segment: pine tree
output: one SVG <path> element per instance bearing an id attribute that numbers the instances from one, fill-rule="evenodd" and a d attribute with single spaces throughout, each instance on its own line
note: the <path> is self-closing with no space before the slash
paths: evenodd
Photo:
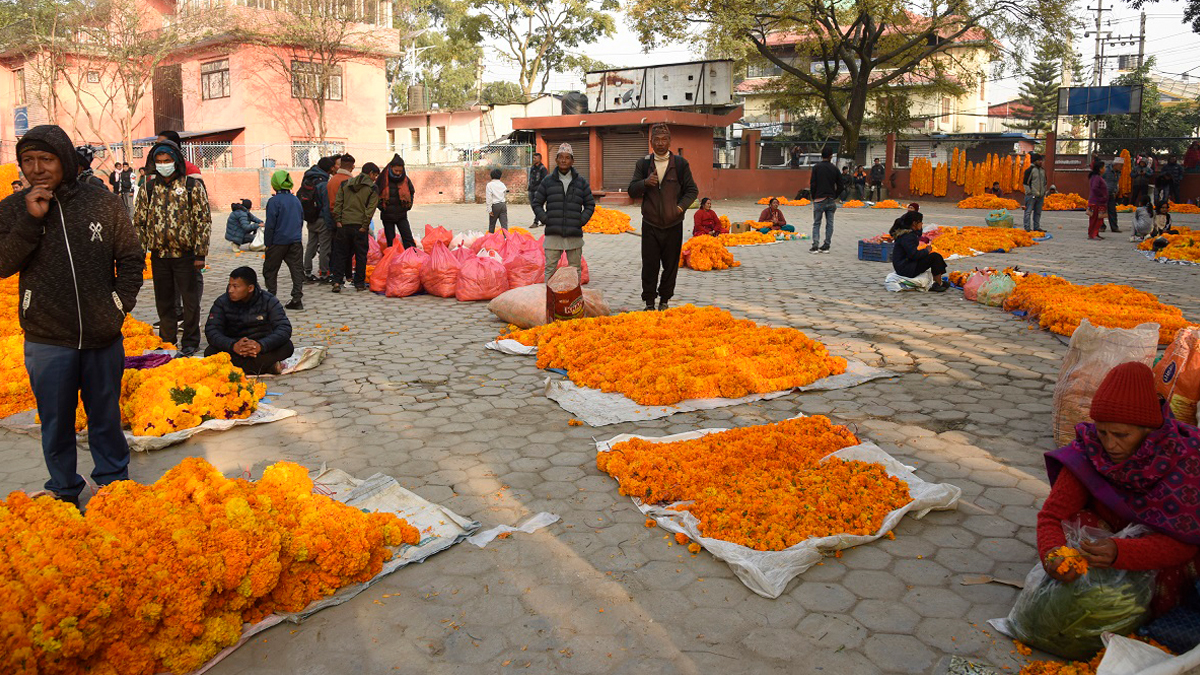
<path id="1" fill-rule="evenodd" d="M 1015 116 L 1022 120 L 1020 127 L 1033 133 L 1035 138 L 1052 130 L 1057 112 L 1058 89 L 1061 85 L 1062 45 L 1048 37 L 1039 44 L 1034 63 L 1026 71 L 1026 81 L 1020 86 L 1019 102 L 1029 109 L 1017 112 Z"/>

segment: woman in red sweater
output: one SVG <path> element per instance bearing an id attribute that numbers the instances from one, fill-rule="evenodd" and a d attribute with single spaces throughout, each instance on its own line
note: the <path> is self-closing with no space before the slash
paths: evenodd
<path id="1" fill-rule="evenodd" d="M 1137 538 L 1108 538 L 1082 543 L 1082 551 L 1090 567 L 1158 571 L 1152 609 L 1156 615 L 1173 608 L 1184 595 L 1183 590 L 1200 578 L 1200 429 L 1174 420 L 1155 392 L 1153 371 L 1143 363 L 1132 362 L 1119 365 L 1108 373 L 1091 401 L 1090 415 L 1095 422 L 1078 424 L 1076 442 L 1045 455 L 1052 489 L 1037 518 L 1037 545 L 1047 574 L 1067 584 L 1079 575 L 1056 572 L 1058 559 L 1047 557 L 1052 549 L 1066 544 L 1062 522 L 1075 520 L 1085 525 L 1103 526 L 1114 532 L 1134 523 L 1149 527 L 1154 532 Z"/>
<path id="2" fill-rule="evenodd" d="M 714 236 L 724 233 L 724 229 L 720 221 L 719 217 L 711 207 L 711 199 L 706 197 L 701 199 L 699 208 L 694 215 L 694 223 L 693 236 L 710 235 Z"/>

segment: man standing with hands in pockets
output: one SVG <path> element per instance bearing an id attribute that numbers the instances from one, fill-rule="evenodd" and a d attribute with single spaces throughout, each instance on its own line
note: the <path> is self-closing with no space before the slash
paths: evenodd
<path id="1" fill-rule="evenodd" d="M 650 133 L 653 152 L 637 162 L 628 193 L 633 198 L 642 198 L 642 295 L 647 311 L 653 310 L 655 298 L 659 299 L 658 310 L 666 310 L 674 293 L 683 239 L 683 221 L 687 209 L 698 195 L 698 188 L 693 179 L 688 162 L 678 155 L 670 152 L 671 135 L 668 127 L 661 123 L 653 126 Z"/>

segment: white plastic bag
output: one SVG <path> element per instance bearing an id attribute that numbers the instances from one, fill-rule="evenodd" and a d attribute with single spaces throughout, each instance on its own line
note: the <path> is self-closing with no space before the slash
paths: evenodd
<path id="1" fill-rule="evenodd" d="M 253 240 L 246 250 L 258 252 L 264 251 L 266 247 L 265 242 L 265 232 L 263 227 L 258 227 Z"/>
<path id="2" fill-rule="evenodd" d="M 1053 397 L 1054 439 L 1058 448 L 1069 444 L 1075 440 L 1075 427 L 1078 423 L 1091 421 L 1089 411 L 1092 398 L 1103 379 L 1112 368 L 1125 362 L 1138 361 L 1150 366 L 1156 354 L 1159 336 L 1159 325 L 1155 323 L 1142 324 L 1133 329 L 1106 328 L 1093 326 L 1085 317 L 1071 337 L 1068 353 L 1064 358 Z"/>
<path id="3" fill-rule="evenodd" d="M 887 275 L 884 282 L 885 288 L 890 292 L 919 291 L 924 292 L 929 290 L 932 286 L 934 282 L 931 272 L 927 271 L 913 278 L 904 277 L 894 272 Z"/>

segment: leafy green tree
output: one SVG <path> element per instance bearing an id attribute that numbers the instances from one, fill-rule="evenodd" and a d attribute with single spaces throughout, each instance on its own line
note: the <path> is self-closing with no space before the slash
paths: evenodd
<path id="1" fill-rule="evenodd" d="M 483 52 L 479 44 L 478 21 L 468 14 L 464 5 L 454 0 L 424 0 L 410 6 L 409 13 L 399 18 L 416 35 L 411 41 L 400 45 L 405 54 L 403 58 L 391 60 L 386 64 L 389 92 L 389 108 L 404 112 L 408 107 L 408 86 L 415 84 L 423 84 L 428 105 L 436 103 L 442 109 L 462 109 L 476 102 Z"/>
<path id="2" fill-rule="evenodd" d="M 1182 156 L 1190 142 L 1188 138 L 1194 136 L 1195 130 L 1200 123 L 1200 106 L 1195 102 L 1182 102 L 1167 106 L 1161 103 L 1158 87 L 1149 74 L 1156 60 L 1150 56 L 1140 69 L 1121 75 L 1113 81 L 1112 85 L 1142 85 L 1140 122 L 1137 114 L 1104 116 L 1096 118 L 1105 122 L 1105 128 L 1098 130 L 1099 139 L 1122 139 L 1099 142 L 1098 148 L 1102 154 L 1115 155 L 1125 148 L 1134 154 L 1141 152 Z"/>
<path id="3" fill-rule="evenodd" d="M 1054 129 L 1054 124 L 1057 114 L 1058 90 L 1062 82 L 1062 66 L 1064 59 L 1062 41 L 1048 36 L 1039 43 L 1035 59 L 1026 71 L 1026 78 L 1020 88 L 1019 101 L 1029 110 L 1018 111 L 1015 116 L 1022 120 L 1019 127 L 1031 132 L 1035 138 L 1042 136 Z"/>
<path id="4" fill-rule="evenodd" d="M 1190 24 L 1191 28 L 1194 33 L 1200 34 L 1200 0 L 1183 0 L 1184 12 L 1183 16 L 1185 24 Z M 1141 9 L 1147 4 L 1155 3 L 1158 0 L 1129 0 L 1129 4 L 1136 9 Z"/>
<path id="5" fill-rule="evenodd" d="M 525 101 L 524 96 L 520 86 L 513 82 L 501 81 L 485 83 L 482 90 L 481 103 L 490 104 L 501 104 Z"/>

